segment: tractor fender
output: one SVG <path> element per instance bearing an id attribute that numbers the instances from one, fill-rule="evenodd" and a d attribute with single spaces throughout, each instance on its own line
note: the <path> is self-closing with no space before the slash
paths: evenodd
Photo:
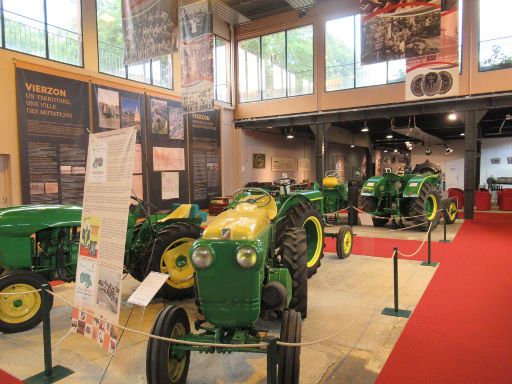
<path id="1" fill-rule="evenodd" d="M 439 184 L 439 179 L 438 175 L 433 174 L 429 175 L 417 175 L 410 178 L 407 183 L 404 189 L 403 193 L 403 197 L 418 197 L 420 192 L 422 188 L 425 183 L 430 183 L 435 185 Z"/>
<path id="2" fill-rule="evenodd" d="M 283 203 L 279 210 L 275 219 L 279 219 L 285 216 L 287 211 L 291 208 L 301 203 L 308 203 L 312 204 L 316 207 L 321 211 L 323 210 L 323 196 L 321 192 L 316 190 L 310 190 L 306 191 L 301 191 L 294 194 Z"/>
<path id="3" fill-rule="evenodd" d="M 378 196 L 381 191 L 385 189 L 386 179 L 382 176 L 374 176 L 365 181 L 361 190 L 361 196 Z"/>

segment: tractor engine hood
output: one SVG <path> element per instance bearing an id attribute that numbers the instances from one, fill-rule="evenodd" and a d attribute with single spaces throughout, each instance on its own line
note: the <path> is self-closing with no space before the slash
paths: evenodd
<path id="1" fill-rule="evenodd" d="M 0 236 L 11 235 L 30 235 L 43 229 L 52 228 L 74 226 L 80 226 L 81 222 L 82 207 L 71 205 L 23 205 L 21 206 L 16 206 L 0 209 Z"/>

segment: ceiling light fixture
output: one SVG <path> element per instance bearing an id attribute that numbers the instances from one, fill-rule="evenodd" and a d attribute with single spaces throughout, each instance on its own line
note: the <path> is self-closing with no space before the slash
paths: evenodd
<path id="1" fill-rule="evenodd" d="M 448 155 L 454 152 L 454 150 L 452 148 L 445 144 L 444 147 L 445 147 L 445 151 L 446 155 Z"/>
<path id="2" fill-rule="evenodd" d="M 392 134 L 388 134 L 386 137 L 386 139 L 392 139 L 393 137 L 393 135 Z"/>
<path id="3" fill-rule="evenodd" d="M 458 117 L 456 113 L 453 112 L 448 115 L 448 120 L 452 121 L 456 121 Z"/>
<path id="4" fill-rule="evenodd" d="M 287 139 L 293 139 L 294 137 L 293 130 L 290 126 L 290 129 L 287 134 L 287 136 L 286 134 Z"/>
<path id="5" fill-rule="evenodd" d="M 394 153 L 398 153 L 398 149 L 394 149 Z"/>
<path id="6" fill-rule="evenodd" d="M 432 151 L 430 145 L 428 145 L 425 152 L 425 155 L 429 156 L 432 155 Z"/>
<path id="7" fill-rule="evenodd" d="M 383 151 L 384 153 L 388 153 L 388 150 L 387 149 Z"/>
<path id="8" fill-rule="evenodd" d="M 361 132 L 368 132 L 369 130 L 368 125 L 367 127 L 367 123 L 365 120 L 363 128 L 362 127 Z"/>
<path id="9" fill-rule="evenodd" d="M 465 136 L 465 133 L 461 133 L 460 136 Z"/>

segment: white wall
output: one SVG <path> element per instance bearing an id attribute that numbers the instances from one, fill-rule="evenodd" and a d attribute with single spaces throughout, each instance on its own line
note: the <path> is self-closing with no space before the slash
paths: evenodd
<path id="1" fill-rule="evenodd" d="M 507 158 L 512 158 L 512 138 L 508 137 L 504 137 L 502 138 L 482 139 L 481 158 L 480 185 L 485 185 L 488 177 L 512 177 L 512 164 L 508 164 Z M 500 164 L 491 164 L 491 159 L 498 158 L 500 159 Z"/>
<path id="2" fill-rule="evenodd" d="M 242 131 L 242 184 L 252 181 L 267 182 L 275 180 L 283 177 L 283 172 L 276 172 L 271 170 L 272 157 L 287 158 L 293 158 L 294 171 L 286 171 L 287 177 L 295 178 L 299 182 L 306 180 L 312 181 L 315 176 L 315 159 L 314 140 L 301 139 L 297 138 L 291 139 L 287 139 L 285 136 L 255 132 Z M 266 164 L 265 169 L 253 169 L 253 153 L 262 153 L 266 155 Z M 306 158 L 310 160 L 310 171 L 298 171 L 298 158 Z"/>
<path id="3" fill-rule="evenodd" d="M 413 168 L 417 164 L 425 162 L 427 158 L 432 163 L 439 164 L 442 170 L 445 183 L 445 189 L 452 188 L 464 188 L 464 140 L 455 140 L 451 141 L 447 141 L 447 145 L 455 151 L 448 155 L 446 155 L 444 146 L 437 145 L 435 146 L 431 146 L 432 154 L 429 156 L 425 155 L 426 146 L 419 145 L 415 146 L 411 152 L 411 165 Z"/>

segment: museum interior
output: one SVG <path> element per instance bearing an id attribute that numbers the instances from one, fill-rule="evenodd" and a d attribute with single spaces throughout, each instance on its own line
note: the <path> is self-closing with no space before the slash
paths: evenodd
<path id="1" fill-rule="evenodd" d="M 174 384 L 178 383 L 323 384 L 356 383 L 510 383 L 512 375 L 512 311 L 512 261 L 506 240 L 512 231 L 512 2 L 501 0 L 0 0 L 0 383 Z"/>

